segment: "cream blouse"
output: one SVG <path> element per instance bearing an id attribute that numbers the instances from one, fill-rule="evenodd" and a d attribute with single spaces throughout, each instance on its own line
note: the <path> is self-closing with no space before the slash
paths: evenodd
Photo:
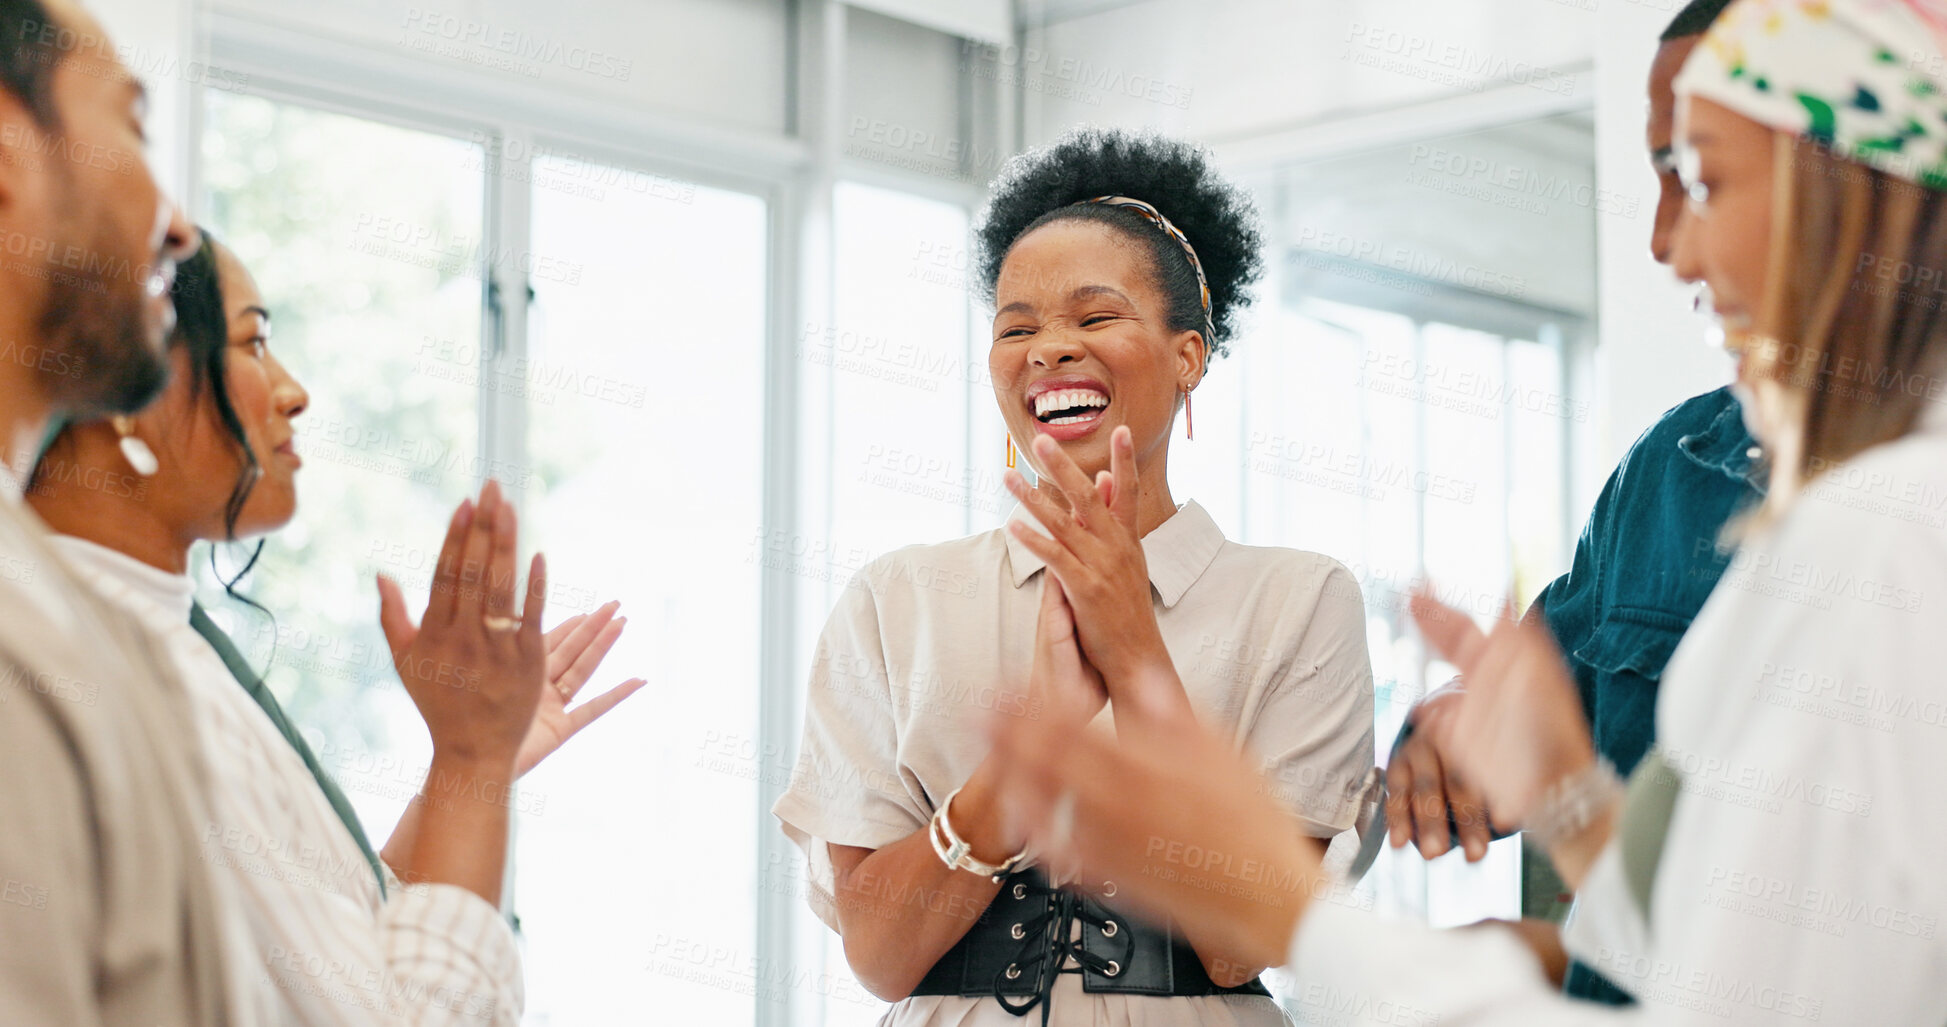
<path id="1" fill-rule="evenodd" d="M 938 802 L 965 782 L 988 752 L 983 727 L 995 706 L 1026 689 L 1044 564 L 1002 529 L 954 541 L 900 549 L 873 562 L 848 586 L 829 619 L 813 663 L 802 742 L 790 786 L 774 808 L 786 833 L 806 853 L 809 903 L 823 922 L 837 929 L 828 843 L 878 849 L 925 828 Z M 1314 836 L 1331 838 L 1353 827 L 1374 756 L 1372 683 L 1360 588 L 1345 567 L 1320 554 L 1230 543 L 1204 509 L 1192 501 L 1143 539 L 1159 627 L 1197 714 L 1261 758 L 1277 790 Z M 1284 1017 L 1269 999 L 1247 996 L 1176 998 L 1086 994 L 1070 973 L 1056 987 L 1054 1023 L 1112 1025 L 1282 1024 Z M 1019 1025 L 991 999 L 921 996 L 896 1003 L 884 1023 L 902 1025 Z M 1039 527 L 1018 507 L 1012 516 Z"/>

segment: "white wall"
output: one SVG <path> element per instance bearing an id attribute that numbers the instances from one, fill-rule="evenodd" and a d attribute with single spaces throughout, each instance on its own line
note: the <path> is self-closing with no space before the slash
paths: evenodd
<path id="1" fill-rule="evenodd" d="M 1598 262 L 1601 320 L 1596 381 L 1605 428 L 1600 440 L 1601 454 L 1612 462 L 1666 409 L 1693 395 L 1721 386 L 1731 379 L 1728 358 L 1704 345 L 1704 321 L 1690 312 L 1694 291 L 1682 286 L 1649 256 L 1650 220 L 1602 218 L 1598 233 Z M 1649 165 L 1645 139 L 1648 71 L 1660 33 L 1681 5 L 1670 0 L 1637 0 L 1602 5 L 1596 55 L 1597 182 L 1604 188 L 1644 197 L 1645 206 L 1654 203 L 1658 186 Z"/>
<path id="2" fill-rule="evenodd" d="M 1587 61 L 1593 47 L 1594 20 L 1580 5 L 1556 0 L 1473 0 L 1433 4 L 1418 0 L 1358 0 L 1329 4 L 1266 0 L 1145 0 L 1031 30 L 1020 67 L 1026 80 L 1028 141 L 1035 142 L 1077 121 L 1149 126 L 1219 143 L 1335 114 L 1384 108 L 1512 80 L 1541 91 L 1574 89 L 1576 75 L 1550 71 Z"/>
<path id="3" fill-rule="evenodd" d="M 151 165 L 165 188 L 182 200 L 188 186 L 191 130 L 190 105 L 192 84 L 202 80 L 202 66 L 193 59 L 193 0 L 84 0 L 88 9 L 101 21 L 128 65 L 146 82 L 152 100 L 148 128 Z"/>
<path id="4" fill-rule="evenodd" d="M 716 126 L 772 133 L 784 131 L 789 68 L 786 0 L 610 0 L 606 2 L 541 2 L 537 0 L 209 0 L 215 14 L 299 30 L 397 59 L 492 75 L 512 83 L 706 121 Z"/>

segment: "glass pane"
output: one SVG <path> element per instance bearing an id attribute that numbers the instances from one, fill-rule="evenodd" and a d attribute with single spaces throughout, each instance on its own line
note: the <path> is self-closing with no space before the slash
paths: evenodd
<path id="1" fill-rule="evenodd" d="M 618 598 L 630 624 L 585 695 L 638 675 L 650 685 L 527 777 L 517 831 L 518 909 L 526 937 L 528 1022 L 561 1025 L 643 1022 L 738 1024 L 753 1020 L 753 994 L 767 987 L 756 966 L 758 779 L 789 774 L 788 761 L 757 752 L 759 568 L 751 558 L 754 526 L 762 522 L 768 212 L 759 197 L 687 184 L 679 189 L 534 190 L 533 263 L 573 260 L 564 274 L 535 274 L 527 360 L 494 362 L 488 370 L 499 389 L 527 399 L 531 484 L 525 499 L 531 543 L 547 552 L 552 572 L 550 623 Z M 588 172 L 589 164 L 537 159 L 536 182 Z M 603 172 L 595 180 L 627 181 L 629 174 Z"/>
<path id="2" fill-rule="evenodd" d="M 805 359 L 829 366 L 834 424 L 831 475 L 835 550 L 882 553 L 906 544 L 942 541 L 968 534 L 970 509 L 984 522 L 998 522 L 1012 503 L 995 474 L 968 466 L 967 383 L 978 383 L 987 394 L 973 399 L 991 406 L 986 346 L 970 347 L 966 328 L 967 286 L 973 274 L 967 259 L 968 215 L 962 207 L 864 185 L 841 183 L 835 193 L 835 326 L 808 334 Z M 1004 455 L 1004 438 L 993 438 L 991 447 Z"/>
<path id="3" fill-rule="evenodd" d="M 969 315 L 975 273 L 969 256 L 969 213 L 964 207 L 848 181 L 835 189 L 832 324 L 806 326 L 799 348 L 808 393 L 816 393 L 829 421 L 825 495 L 813 500 L 804 522 L 828 556 L 818 578 L 800 596 L 818 631 L 845 583 L 870 559 L 907 544 L 942 542 L 999 524 L 1014 502 L 1004 489 L 1005 429 L 1000 426 L 987 370 L 986 317 Z M 838 937 L 813 919 L 802 896 L 802 874 L 793 871 L 790 888 L 775 889 L 816 941 L 801 948 L 805 969 L 814 979 L 844 982 L 839 986 L 813 989 L 810 996 L 826 1027 L 861 1027 L 876 1022 L 886 1007 L 855 982 Z M 979 417 L 983 428 L 970 440 L 969 423 Z"/>
<path id="4" fill-rule="evenodd" d="M 378 623 L 374 572 L 382 571 L 401 581 L 415 610 L 422 607 L 447 517 L 477 479 L 477 392 L 445 359 L 451 351 L 476 351 L 481 329 L 483 195 L 481 147 L 456 139 L 212 89 L 202 146 L 210 229 L 232 246 L 256 278 L 273 314 L 272 349 L 308 390 L 311 404 L 296 421 L 301 507 L 293 524 L 270 539 L 244 590 L 276 614 L 273 620 L 221 597 L 209 603 L 257 665 L 270 664 L 267 679 L 353 801 L 374 840 L 382 842 L 421 780 L 430 754 L 419 718 L 396 678 Z"/>

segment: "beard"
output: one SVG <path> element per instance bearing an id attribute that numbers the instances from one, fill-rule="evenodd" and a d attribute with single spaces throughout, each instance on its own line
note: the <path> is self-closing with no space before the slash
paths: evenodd
<path id="1" fill-rule="evenodd" d="M 85 270 L 71 271 L 50 266 L 45 304 L 37 322 L 43 346 L 68 357 L 67 373 L 56 378 L 51 399 L 59 412 L 77 418 L 132 413 L 148 405 L 167 383 L 169 371 L 163 349 L 165 327 L 149 323 L 147 276 L 141 272 L 163 258 L 153 253 L 144 264 L 120 263 L 116 257 L 125 247 L 101 218 L 96 220 L 82 251 L 93 256 Z M 60 210 L 81 210 L 71 178 L 62 175 Z M 73 237 L 53 240 L 52 252 L 63 252 Z"/>

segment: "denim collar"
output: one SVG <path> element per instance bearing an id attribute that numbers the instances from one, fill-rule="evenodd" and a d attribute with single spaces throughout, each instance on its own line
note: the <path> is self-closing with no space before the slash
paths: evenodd
<path id="1" fill-rule="evenodd" d="M 1680 437 L 1677 446 L 1684 454 L 1700 466 L 1745 482 L 1762 495 L 1766 490 L 1767 465 L 1757 442 L 1745 426 L 1740 403 L 1726 388 L 1723 392 L 1723 407 L 1705 430 Z"/>

